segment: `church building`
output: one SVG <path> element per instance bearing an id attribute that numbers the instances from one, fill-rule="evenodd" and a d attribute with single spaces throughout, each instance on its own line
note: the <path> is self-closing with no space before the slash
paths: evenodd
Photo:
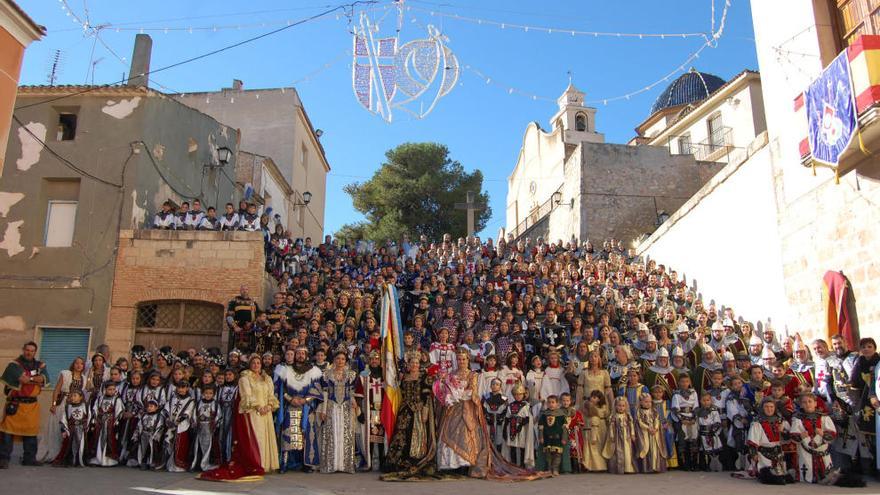
<path id="1" fill-rule="evenodd" d="M 550 120 L 550 130 L 546 131 L 536 122 L 529 123 L 526 128 L 516 165 L 508 180 L 505 236 L 517 239 L 542 237 L 549 242 L 592 239 L 595 243 L 611 237 L 628 243 L 655 230 L 671 212 L 675 211 L 720 170 L 722 164 L 709 161 L 697 161 L 694 155 L 673 153 L 665 144 L 636 146 L 606 143 L 603 134 L 597 131 L 597 109 L 585 105 L 583 92 L 570 84 L 558 100 L 558 111 Z M 703 87 L 702 91 L 686 92 L 674 89 L 685 85 L 673 83 L 663 102 L 655 103 L 652 114 L 706 98 L 715 88 Z"/>

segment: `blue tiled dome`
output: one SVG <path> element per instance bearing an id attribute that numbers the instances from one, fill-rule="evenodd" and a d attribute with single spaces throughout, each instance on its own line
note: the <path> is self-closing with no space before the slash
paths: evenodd
<path id="1" fill-rule="evenodd" d="M 692 69 L 675 80 L 658 96 L 651 108 L 652 115 L 664 109 L 681 105 L 702 101 L 719 88 L 725 84 L 724 80 L 717 76 L 711 74 L 699 72 L 692 68 Z"/>

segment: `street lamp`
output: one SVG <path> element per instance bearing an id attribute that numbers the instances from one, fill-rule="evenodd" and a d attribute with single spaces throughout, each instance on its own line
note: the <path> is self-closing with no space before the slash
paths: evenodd
<path id="1" fill-rule="evenodd" d="M 218 161 L 221 166 L 224 166 L 228 164 L 230 160 L 232 154 L 232 150 L 225 146 L 223 147 L 219 147 L 217 150 Z"/>
<path id="2" fill-rule="evenodd" d="M 292 205 L 296 207 L 301 206 L 307 206 L 311 201 L 312 197 L 312 193 L 308 191 L 305 191 L 302 195 L 302 202 L 296 202 Z"/>

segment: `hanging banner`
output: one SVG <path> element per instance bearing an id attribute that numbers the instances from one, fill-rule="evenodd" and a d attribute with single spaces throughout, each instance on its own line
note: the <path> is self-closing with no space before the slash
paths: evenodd
<path id="1" fill-rule="evenodd" d="M 851 143 L 857 131 L 857 116 L 853 96 L 851 78 L 846 50 L 834 59 L 804 93 L 808 124 L 808 136 L 809 148 L 814 160 L 837 168 L 841 156 Z"/>

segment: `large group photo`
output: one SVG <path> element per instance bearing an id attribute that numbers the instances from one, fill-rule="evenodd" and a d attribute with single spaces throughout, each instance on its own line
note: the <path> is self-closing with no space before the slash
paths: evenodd
<path id="1" fill-rule="evenodd" d="M 612 2 L 501 0 L 250 0 L 243 2 L 0 0 L 0 474 L 0 492 L 75 495 L 84 490 L 125 495 L 461 495 L 680 494 L 703 489 L 719 495 L 870 494 L 880 484 L 880 0 L 631 0 Z"/>
<path id="2" fill-rule="evenodd" d="M 668 470 L 729 472 L 734 476 L 774 484 L 809 483 L 861 485 L 875 473 L 875 383 L 880 356 L 870 337 L 851 345 L 844 334 L 805 342 L 798 334 L 788 337 L 739 319 L 732 308 L 705 304 L 670 267 L 636 258 L 619 242 L 550 244 L 540 238 L 511 244 L 445 236 L 441 242 L 411 241 L 345 244 L 327 237 L 321 245 L 286 239 L 264 228 L 267 268 L 281 284 L 272 304 L 262 309 L 245 287 L 229 303 L 226 320 L 230 350 L 135 346 L 122 358 L 104 345 L 90 356 L 78 357 L 54 379 L 53 401 L 38 443 L 25 444 L 24 465 L 127 467 L 145 470 L 197 473 L 202 480 L 238 480 L 294 471 L 325 473 L 371 471 L 385 480 L 472 478 L 511 481 L 596 472 L 652 474 Z M 38 432 L 39 409 L 33 398 L 50 378 L 35 358 L 36 343 L 28 343 L 2 376 L 10 398 L 2 426 L 5 450 L 11 447 L 11 433 Z"/>

